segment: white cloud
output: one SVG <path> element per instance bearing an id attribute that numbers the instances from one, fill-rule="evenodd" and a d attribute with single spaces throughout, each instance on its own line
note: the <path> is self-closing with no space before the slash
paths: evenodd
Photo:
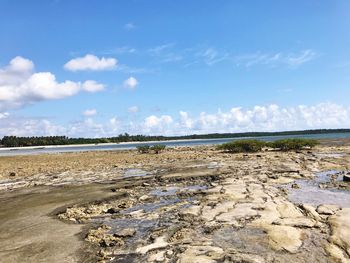
<path id="1" fill-rule="evenodd" d="M 29 119 L 19 118 L 13 117 L 15 118 L 8 118 L 1 120 L 0 125 L 0 137 L 7 135 L 24 136 L 44 136 L 63 135 L 67 134 L 67 129 L 61 126 L 54 124 L 48 120 L 44 119 Z"/>
<path id="2" fill-rule="evenodd" d="M 1 118 L 0 125 L 0 137 L 6 135 L 23 135 L 27 136 L 38 135 L 67 135 L 73 137 L 94 137 L 115 136 L 121 133 L 127 132 L 131 134 L 141 134 L 178 135 L 198 133 L 197 134 L 209 133 L 265 131 L 277 131 L 310 129 L 327 128 L 350 128 L 350 107 L 331 103 L 322 103 L 310 106 L 281 107 L 277 105 L 256 106 L 249 108 L 234 107 L 227 111 L 223 111 L 219 110 L 213 113 L 207 113 L 203 112 L 195 116 L 191 116 L 187 111 L 180 111 L 178 116 L 162 115 L 158 116 L 152 115 L 144 118 L 144 120 L 137 123 L 128 121 L 114 117 L 103 123 L 99 123 L 88 117 L 82 121 L 67 124 L 63 126 L 57 125 L 46 119 L 26 119 L 6 114 L 6 116 Z"/>
<path id="3" fill-rule="evenodd" d="M 155 58 L 157 63 L 169 63 L 182 61 L 185 57 L 181 54 L 181 50 L 174 50 L 175 44 L 176 43 L 169 43 L 161 45 L 150 48 L 147 50 L 150 55 Z"/>
<path id="4" fill-rule="evenodd" d="M 148 49 L 148 52 L 152 53 L 150 54 L 158 55 L 163 52 L 172 48 L 175 46 L 175 43 L 166 43 L 168 44 L 159 45 Z"/>
<path id="5" fill-rule="evenodd" d="M 202 112 L 197 118 L 191 119 L 183 113 L 180 113 L 183 121 L 191 125 L 191 131 L 195 133 L 228 132 L 268 131 L 277 131 L 302 129 L 335 128 L 350 127 L 350 108 L 336 104 L 326 103 L 322 103 L 314 106 L 299 106 L 286 108 L 282 108 L 276 105 L 258 106 L 248 109 L 244 109 L 240 107 L 235 107 L 226 112 L 218 111 L 217 113 L 209 114 Z M 177 133 L 181 133 L 180 129 Z"/>
<path id="6" fill-rule="evenodd" d="M 173 121 L 172 117 L 168 115 L 163 115 L 159 117 L 153 115 L 146 118 L 145 119 L 142 125 L 144 132 L 151 134 L 167 134 Z"/>
<path id="7" fill-rule="evenodd" d="M 71 81 L 67 80 L 63 82 L 57 82 L 55 75 L 49 72 L 34 72 L 34 65 L 32 61 L 21 57 L 16 57 L 10 61 L 9 65 L 0 70 L 0 110 L 4 110 L 19 107 L 39 101 L 46 100 L 60 99 L 66 97 L 72 96 L 83 90 L 89 92 L 94 92 L 102 90 L 104 87 L 103 85 L 91 80 L 85 81 L 84 83 Z"/>
<path id="8" fill-rule="evenodd" d="M 97 56 L 90 54 L 88 54 L 83 57 L 79 57 L 71 60 L 67 62 L 64 66 L 65 69 L 71 71 L 96 71 L 111 70 L 116 68 L 117 66 L 118 61 L 114 58 L 104 58 L 106 57 L 98 58 Z"/>
<path id="9" fill-rule="evenodd" d="M 1 113 L 0 111 L 0 119 L 4 119 L 8 117 L 9 115 L 9 113 L 5 112 Z"/>
<path id="10" fill-rule="evenodd" d="M 264 65 L 275 66 L 283 64 L 288 66 L 295 67 L 299 66 L 316 58 L 317 56 L 316 52 L 310 49 L 304 50 L 298 53 L 290 53 L 286 54 L 282 53 L 262 53 L 260 52 L 252 54 L 248 54 L 234 57 L 234 60 L 238 66 L 243 65 L 249 67 L 259 65 Z"/>
<path id="11" fill-rule="evenodd" d="M 131 106 L 133 107 L 129 107 L 128 110 L 129 113 L 135 113 L 139 112 L 139 110 L 138 106 Z"/>
<path id="12" fill-rule="evenodd" d="M 136 25 L 134 23 L 130 22 L 126 24 L 125 23 L 124 28 L 127 30 L 132 30 L 136 28 Z"/>
<path id="13" fill-rule="evenodd" d="M 127 46 L 118 46 L 120 47 L 115 47 L 111 49 L 106 50 L 100 53 L 105 54 L 133 54 L 137 52 L 136 48 L 131 47 Z"/>
<path id="14" fill-rule="evenodd" d="M 220 52 L 213 48 L 208 48 L 203 51 L 197 54 L 197 56 L 203 58 L 205 64 L 206 64 L 209 66 L 211 66 L 219 62 L 221 62 L 228 59 L 230 57 L 228 53 L 221 54 Z"/>
<path id="15" fill-rule="evenodd" d="M 89 117 L 94 116 L 97 114 L 97 110 L 95 109 L 88 109 L 86 110 L 82 113 L 85 117 Z"/>
<path id="16" fill-rule="evenodd" d="M 83 90 L 87 91 L 88 92 L 93 93 L 97 92 L 102 91 L 106 88 L 105 87 L 103 84 L 97 83 L 98 82 L 91 80 L 87 80 L 89 81 L 85 81 L 82 86 Z"/>
<path id="17" fill-rule="evenodd" d="M 129 77 L 129 78 L 125 80 L 123 84 L 124 84 L 124 87 L 131 90 L 135 89 L 138 85 L 139 83 L 137 79 L 133 77 Z"/>
<path id="18" fill-rule="evenodd" d="M 191 130 L 193 126 L 193 120 L 190 118 L 188 113 L 183 111 L 181 111 L 179 112 L 180 116 L 180 122 L 179 120 L 180 127 L 182 127 L 186 129 Z"/>

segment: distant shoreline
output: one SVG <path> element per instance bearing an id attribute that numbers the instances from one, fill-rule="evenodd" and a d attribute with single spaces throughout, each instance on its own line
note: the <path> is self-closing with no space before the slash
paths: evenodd
<path id="1" fill-rule="evenodd" d="M 24 150 L 29 149 L 27 150 L 44 149 L 67 148 L 81 147 L 102 146 L 124 145 L 130 144 L 133 145 L 143 144 L 158 143 L 166 143 L 179 142 L 196 141 L 200 141 L 205 140 L 212 141 L 226 139 L 232 139 L 230 138 L 213 138 L 211 139 L 183 139 L 173 140 L 151 141 L 140 141 L 128 142 L 112 143 L 108 143 L 86 144 L 78 144 L 56 145 L 52 145 L 36 146 L 32 146 L 10 147 L 0 147 L 0 151 L 17 150 Z M 235 138 L 231 138 L 233 139 L 237 139 L 237 137 Z M 244 138 L 248 138 L 250 137 L 246 137 Z"/>
<path id="2" fill-rule="evenodd" d="M 110 142 L 90 143 L 68 144 L 37 145 L 33 146 L 22 146 L 12 147 L 0 146 L 0 151 L 32 150 L 49 149 L 70 148 L 74 148 L 79 147 L 86 148 L 96 146 L 103 146 L 126 145 L 153 144 L 160 143 L 158 144 L 164 144 L 178 142 L 184 142 L 207 141 L 244 139 L 255 138 L 267 137 L 288 136 L 307 136 L 329 134 L 339 134 L 350 133 L 350 129 L 317 129 L 315 130 L 285 131 L 277 132 L 257 132 L 235 133 L 224 133 L 220 134 L 218 133 L 198 135 L 192 135 L 180 136 L 176 139 L 177 136 L 157 136 L 165 139 L 158 140 L 131 141 L 119 142 Z M 185 137 L 191 137 L 199 137 L 201 138 L 182 138 Z M 151 137 L 157 137 L 155 136 L 148 136 Z M 133 135 L 129 136 L 133 138 Z M 29 138 L 28 136 L 23 138 Z"/>

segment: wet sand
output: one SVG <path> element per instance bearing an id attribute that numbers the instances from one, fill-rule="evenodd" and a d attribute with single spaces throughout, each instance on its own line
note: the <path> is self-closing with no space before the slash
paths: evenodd
<path id="1" fill-rule="evenodd" d="M 350 147 L 347 142 L 323 141 L 322 145 L 310 151 L 282 153 L 269 151 L 256 154 L 236 154 L 222 153 L 211 147 L 186 147 L 167 150 L 160 154 L 139 154 L 135 151 L 72 153 L 28 156 L 0 157 L 0 257 L 3 262 L 292 262 L 350 262 L 350 205 L 349 184 L 336 179 L 331 173 L 318 182 L 317 172 L 335 170 L 339 177 L 350 170 Z M 305 198 L 294 199 L 293 194 L 312 186 L 321 203 Z M 335 193 L 336 205 L 327 203 L 326 190 Z"/>

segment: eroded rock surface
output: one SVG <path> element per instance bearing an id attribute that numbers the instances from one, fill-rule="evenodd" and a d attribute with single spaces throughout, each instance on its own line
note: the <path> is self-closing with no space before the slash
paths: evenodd
<path id="1" fill-rule="evenodd" d="M 221 153 L 210 147 L 189 149 L 170 149 L 156 156 L 138 155 L 130 150 L 128 162 L 99 172 L 95 170 L 92 176 L 99 182 L 109 182 L 110 197 L 81 204 L 70 205 L 57 214 L 58 219 L 70 224 L 83 226 L 86 230 L 84 238 L 94 249 L 94 254 L 100 262 L 287 262 L 349 262 L 350 248 L 350 203 L 343 206 L 329 204 L 315 205 L 307 203 L 294 203 L 289 200 L 288 191 L 298 190 L 303 186 L 291 187 L 295 180 L 312 180 L 316 171 L 331 169 L 349 170 L 347 163 L 350 159 L 348 154 L 331 158 L 322 153 L 336 150 L 328 147 L 320 147 L 316 149 L 320 155 L 310 152 L 265 152 L 258 154 L 235 154 Z M 125 169 L 136 169 L 147 172 L 134 176 L 124 176 Z M 71 175 L 61 175 L 64 179 L 57 182 L 66 182 L 78 172 L 74 168 Z M 341 152 L 350 152 L 350 148 L 342 147 Z M 79 174 L 80 184 L 85 182 L 83 176 Z M 47 179 L 42 179 L 41 183 L 48 183 Z"/>

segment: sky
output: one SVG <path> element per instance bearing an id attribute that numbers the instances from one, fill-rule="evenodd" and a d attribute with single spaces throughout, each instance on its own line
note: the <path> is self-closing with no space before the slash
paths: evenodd
<path id="1" fill-rule="evenodd" d="M 116 136 L 121 133 L 155 135 L 179 135 L 224 132 L 275 131 L 326 128 L 350 128 L 350 0 L 325 1 L 321 0 L 244 1 L 224 0 L 127 0 L 123 1 L 73 0 L 0 0 L 0 137 L 7 135 L 25 136 L 64 135 L 71 137 L 101 137 Z"/>

